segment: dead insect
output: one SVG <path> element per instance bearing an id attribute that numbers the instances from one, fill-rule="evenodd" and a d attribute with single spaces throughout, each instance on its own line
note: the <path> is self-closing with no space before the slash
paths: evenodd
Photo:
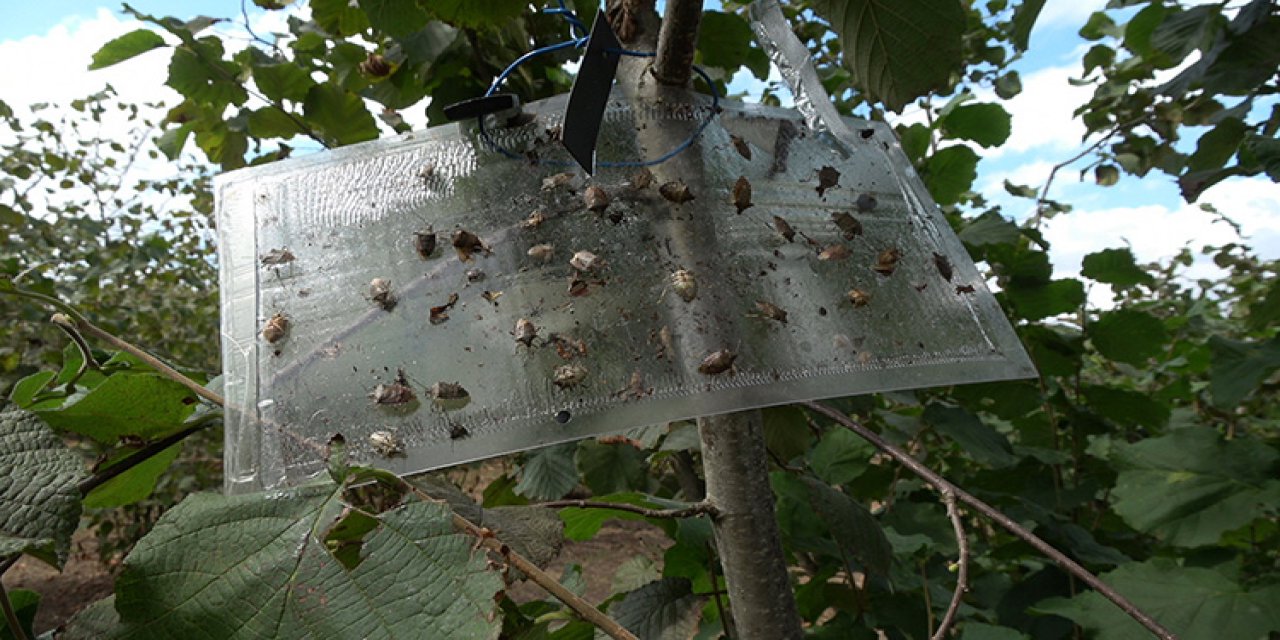
<path id="1" fill-rule="evenodd" d="M 871 295 L 860 289 L 854 288 L 847 293 L 848 298 L 855 308 L 863 307 L 869 304 L 871 297 Z"/>
<path id="2" fill-rule="evenodd" d="M 390 383 L 379 383 L 368 396 L 378 405 L 403 405 L 416 400 L 416 395 L 411 388 L 403 371 L 398 369 L 396 380 Z"/>
<path id="3" fill-rule="evenodd" d="M 709 354 L 702 360 L 698 368 L 699 372 L 708 375 L 717 375 L 731 369 L 737 357 L 737 354 L 727 349 L 720 349 Z"/>
<path id="4" fill-rule="evenodd" d="M 493 291 L 487 290 L 482 292 L 481 296 L 487 301 L 495 305 L 495 307 L 497 303 L 497 299 L 504 295 L 504 291 Z"/>
<path id="5" fill-rule="evenodd" d="M 450 439 L 455 440 L 465 438 L 470 435 L 469 429 L 459 424 L 454 423 L 449 426 L 449 435 Z"/>
<path id="6" fill-rule="evenodd" d="M 437 246 L 437 235 L 429 225 L 425 230 L 414 233 L 414 246 L 417 253 L 423 260 L 429 259 L 436 250 Z"/>
<path id="7" fill-rule="evenodd" d="M 895 270 L 899 260 L 901 259 L 901 252 L 896 248 L 891 247 L 882 251 L 878 254 L 876 263 L 873 267 L 873 270 L 882 275 L 887 276 L 892 275 Z"/>
<path id="8" fill-rule="evenodd" d="M 653 174 L 648 168 L 642 168 L 634 174 L 633 174 L 629 181 L 629 186 L 633 189 L 640 190 L 648 188 L 653 183 Z"/>
<path id="9" fill-rule="evenodd" d="M 579 297 L 589 295 L 589 282 L 579 277 L 575 276 L 570 279 L 568 290 L 568 293 L 574 297 Z"/>
<path id="10" fill-rule="evenodd" d="M 852 240 L 863 233 L 863 227 L 860 221 L 847 212 L 832 213 L 831 219 L 842 232 L 842 236 L 847 240 Z"/>
<path id="11" fill-rule="evenodd" d="M 574 172 L 564 172 L 547 177 L 543 179 L 541 188 L 545 191 L 550 191 L 563 186 L 569 185 L 575 177 Z"/>
<path id="12" fill-rule="evenodd" d="M 289 263 L 294 261 L 296 257 L 290 250 L 283 248 L 271 250 L 260 258 L 261 263 L 265 266 L 277 266 Z"/>
<path id="13" fill-rule="evenodd" d="M 534 245 L 527 251 L 527 255 L 535 259 L 545 262 L 549 261 L 553 257 L 554 251 L 554 246 L 548 243 L 544 243 L 542 244 Z"/>
<path id="14" fill-rule="evenodd" d="M 687 202 L 693 200 L 694 197 L 689 188 L 682 180 L 677 180 L 664 183 L 659 188 L 659 193 L 667 200 L 678 204 Z"/>
<path id="15" fill-rule="evenodd" d="M 519 343 L 524 344 L 527 348 L 531 347 L 532 343 L 536 338 L 538 329 L 533 322 L 525 318 L 521 318 L 516 321 L 514 332 L 515 341 Z"/>
<path id="16" fill-rule="evenodd" d="M 971 285 L 959 285 L 955 287 L 956 294 L 966 294 L 975 292 L 975 287 Z"/>
<path id="17" fill-rule="evenodd" d="M 619 391 L 615 395 L 631 399 L 638 399 L 652 394 L 654 388 L 645 386 L 644 379 L 639 370 L 633 372 L 626 387 Z"/>
<path id="18" fill-rule="evenodd" d="M 658 357 L 669 358 L 674 358 L 674 343 L 672 333 L 668 326 L 664 325 L 658 332 L 659 344 L 662 347 Z"/>
<path id="19" fill-rule="evenodd" d="M 693 301 L 697 294 L 697 283 L 692 272 L 684 269 L 680 269 L 671 274 L 670 280 L 671 286 L 680 297 L 687 302 Z"/>
<path id="20" fill-rule="evenodd" d="M 737 209 L 737 213 L 741 214 L 744 210 L 753 206 L 752 199 L 752 187 L 746 176 L 740 176 L 735 183 L 732 190 L 733 203 Z"/>
<path id="21" fill-rule="evenodd" d="M 370 444 L 378 455 L 387 458 L 395 457 L 404 455 L 404 445 L 400 438 L 392 431 L 381 430 L 370 433 L 369 438 Z"/>
<path id="22" fill-rule="evenodd" d="M 875 209 L 878 203 L 876 198 L 872 195 L 868 193 L 864 193 L 859 195 L 856 201 L 856 206 L 859 211 L 864 213 L 869 212 Z"/>
<path id="23" fill-rule="evenodd" d="M 267 342 L 273 344 L 283 339 L 287 334 L 290 327 L 290 323 L 287 317 L 281 313 L 275 313 L 265 324 L 261 332 L 262 336 Z"/>
<path id="24" fill-rule="evenodd" d="M 381 278 L 374 278 L 370 284 L 370 300 L 386 311 L 390 311 L 394 309 L 398 302 L 397 298 L 391 290 L 391 284 L 388 280 Z"/>
<path id="25" fill-rule="evenodd" d="M 603 188 L 594 185 L 587 188 L 583 195 L 584 202 L 588 210 L 598 213 L 602 212 L 609 206 L 610 200 L 608 193 Z"/>
<path id="26" fill-rule="evenodd" d="M 588 372 L 585 366 L 577 363 L 562 365 L 554 369 L 553 382 L 558 388 L 565 389 L 574 387 L 581 383 L 586 377 Z"/>
<path id="27" fill-rule="evenodd" d="M 459 258 L 464 262 L 471 262 L 473 254 L 477 252 L 490 253 L 489 249 L 477 235 L 465 230 L 459 229 L 454 234 L 452 238 L 452 245 L 455 249 Z"/>
<path id="28" fill-rule="evenodd" d="M 526 229 L 533 229 L 538 227 L 546 221 L 546 217 L 542 210 L 534 210 L 526 219 L 522 221 L 521 226 Z"/>
<path id="29" fill-rule="evenodd" d="M 565 360 L 570 360 L 580 356 L 586 356 L 588 351 L 585 341 L 560 334 L 553 333 L 549 335 L 547 341 L 551 343 L 555 348 L 558 356 Z"/>
<path id="30" fill-rule="evenodd" d="M 447 302 L 443 305 L 430 307 L 429 321 L 433 324 L 441 324 L 449 319 L 448 310 L 454 306 L 458 301 L 458 293 L 451 293 Z"/>
<path id="31" fill-rule="evenodd" d="M 465 277 L 469 283 L 476 283 L 484 280 L 486 276 L 482 270 L 476 269 L 470 269 L 465 272 Z"/>
<path id="32" fill-rule="evenodd" d="M 469 392 L 457 382 L 445 382 L 441 381 L 433 384 L 428 390 L 434 403 L 444 409 L 456 409 L 464 407 L 470 402 Z"/>
<path id="33" fill-rule="evenodd" d="M 750 147 L 743 138 L 731 134 L 730 137 L 732 143 L 735 149 L 745 160 L 752 160 L 752 152 Z"/>
<path id="34" fill-rule="evenodd" d="M 583 250 L 575 253 L 570 260 L 570 265 L 576 270 L 582 272 L 589 272 L 594 270 L 603 265 L 604 261 L 596 255 L 588 251 Z"/>
<path id="35" fill-rule="evenodd" d="M 781 308 L 767 301 L 760 300 L 755 302 L 755 306 L 759 311 L 759 317 L 761 317 L 787 324 L 788 320 L 788 313 Z"/>
<path id="36" fill-rule="evenodd" d="M 775 230 L 788 242 L 792 242 L 796 234 L 795 230 L 792 227 L 786 220 L 778 216 L 773 216 L 773 225 Z"/>
<path id="37" fill-rule="evenodd" d="M 844 244 L 832 244 L 823 249 L 818 255 L 818 260 L 823 261 L 838 261 L 846 259 L 852 255 L 850 250 Z"/>
<path id="38" fill-rule="evenodd" d="M 429 162 L 421 167 L 418 172 L 417 175 L 424 185 L 435 175 L 436 167 L 435 163 Z"/>
<path id="39" fill-rule="evenodd" d="M 823 166 L 818 172 L 818 185 L 816 189 L 819 196 L 823 196 L 827 189 L 838 186 L 840 172 L 831 166 Z"/>
<path id="40" fill-rule="evenodd" d="M 946 281 L 950 282 L 953 277 L 953 267 L 946 255 L 937 253 L 933 253 L 934 263 L 939 273 Z"/>

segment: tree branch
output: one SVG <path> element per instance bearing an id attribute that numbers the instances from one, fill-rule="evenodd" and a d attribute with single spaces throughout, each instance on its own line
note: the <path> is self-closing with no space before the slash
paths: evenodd
<path id="1" fill-rule="evenodd" d="M 824 415 L 854 432 L 877 448 L 908 468 L 941 492 L 951 492 L 955 498 L 992 520 L 1054 561 L 1069 573 L 1083 581 L 1109 600 L 1161 640 L 1177 640 L 1176 636 L 1118 592 L 1077 563 L 1004 514 L 953 484 L 916 460 L 905 452 L 884 440 L 880 436 L 837 410 L 817 402 L 807 401 L 799 404 Z"/>
<path id="2" fill-rule="evenodd" d="M 952 524 L 956 536 L 958 548 L 957 575 L 957 583 L 952 598 L 936 632 L 932 635 L 931 640 L 943 640 L 953 624 L 964 594 L 968 591 L 968 568 L 969 550 L 967 538 L 959 512 L 956 506 L 956 496 L 950 489 L 943 487 L 936 487 L 942 495 L 943 501 L 946 506 L 947 514 Z"/>
<path id="3" fill-rule="evenodd" d="M 221 411 L 207 414 L 183 429 L 161 439 L 150 443 L 117 463 L 97 473 L 78 484 L 77 488 L 82 496 L 86 496 L 93 490 L 190 436 L 202 430 L 223 417 Z"/>
<path id="4" fill-rule="evenodd" d="M 75 316 L 59 313 L 50 317 L 53 323 L 62 327 L 67 327 L 88 334 L 105 342 L 113 347 L 136 357 L 154 369 L 161 375 L 180 384 L 199 396 L 219 406 L 225 406 L 224 397 L 202 386 L 138 347 L 103 330 L 77 314 Z"/>
<path id="5" fill-rule="evenodd" d="M 661 28 L 659 33 L 658 44 L 653 71 L 655 77 L 661 84 L 684 87 L 690 81 L 702 9 L 702 0 L 667 0 Z"/>
<path id="6" fill-rule="evenodd" d="M 585 620 L 616 640 L 638 640 L 636 636 L 588 602 L 570 591 L 557 580 L 544 572 L 536 565 L 513 550 L 506 544 L 497 539 L 490 530 L 483 528 L 452 512 L 452 520 L 454 527 L 477 538 L 479 545 L 503 557 L 508 563 L 516 568 L 545 590 L 553 595 Z M 411 483 L 401 480 L 405 486 L 421 500 L 435 502 L 439 501 Z"/>
<path id="7" fill-rule="evenodd" d="M 577 508 L 588 509 L 592 508 L 609 509 L 629 512 L 652 518 L 664 518 L 675 519 L 703 515 L 708 515 L 715 517 L 719 513 L 717 508 L 713 504 L 703 501 L 681 509 L 653 509 L 631 504 L 599 501 L 579 500 L 569 499 L 539 503 L 535 506 L 554 508 Z"/>
<path id="8" fill-rule="evenodd" d="M 2 581 L 0 581 L 0 607 L 2 607 L 7 624 L 13 637 L 17 640 L 29 640 L 12 606 Z M 0 577 L 17 561 L 18 556 L 13 556 L 0 565 Z"/>

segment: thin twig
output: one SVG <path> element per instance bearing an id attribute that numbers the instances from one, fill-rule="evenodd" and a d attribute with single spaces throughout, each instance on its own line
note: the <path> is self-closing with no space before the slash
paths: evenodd
<path id="1" fill-rule="evenodd" d="M 958 547 L 957 576 L 957 583 L 952 598 L 944 615 L 935 633 L 931 636 L 931 640 L 942 640 L 953 624 L 964 595 L 968 590 L 968 568 L 969 550 L 967 538 L 959 512 L 956 506 L 956 496 L 950 489 L 943 487 L 937 487 L 940 492 L 955 533 Z"/>
<path id="2" fill-rule="evenodd" d="M 55 323 L 71 340 L 76 346 L 82 357 L 82 361 L 75 374 L 66 384 L 69 393 L 75 385 L 89 369 L 100 370 L 100 365 L 93 356 L 91 350 L 83 337 L 71 324 Z"/>
<path id="3" fill-rule="evenodd" d="M 204 429 L 214 422 L 223 418 L 221 412 L 207 414 L 185 428 L 166 437 L 150 443 L 119 462 L 101 471 L 76 485 L 82 496 L 86 496 L 93 490 L 190 436 Z"/>
<path id="4" fill-rule="evenodd" d="M 81 332 L 90 335 L 107 343 L 118 350 L 129 353 L 157 371 L 162 376 L 177 382 L 199 396 L 220 406 L 225 406 L 225 401 L 222 396 L 202 386 L 138 347 L 98 327 L 82 317 L 78 318 L 59 313 L 52 316 L 51 321 L 59 325 L 68 325 Z"/>
<path id="5" fill-rule="evenodd" d="M 915 473 L 939 491 L 950 491 L 957 499 L 1000 525 L 1057 563 L 1069 573 L 1085 582 L 1156 636 L 1164 640 L 1177 640 L 1177 636 L 1164 627 L 1105 582 L 1004 514 L 955 485 L 919 462 L 905 452 L 884 440 L 877 434 L 837 410 L 817 402 L 809 401 L 800 403 L 806 407 L 820 413 L 849 429 Z"/>
<path id="6" fill-rule="evenodd" d="M 453 512 L 452 520 L 454 527 L 477 538 L 479 545 L 502 556 L 506 561 L 569 607 L 583 619 L 592 624 L 616 640 L 638 640 L 636 636 L 588 602 L 570 591 L 553 577 L 497 539 L 490 530 L 481 527 Z M 421 500 L 433 502 L 439 502 L 421 489 L 408 482 L 403 484 Z"/>
<path id="7" fill-rule="evenodd" d="M 629 512 L 652 518 L 666 518 L 675 519 L 703 515 L 708 515 L 715 517 L 718 513 L 717 508 L 711 503 L 704 501 L 679 509 L 653 509 L 631 504 L 599 501 L 569 499 L 538 503 L 537 506 L 552 508 L 577 508 L 588 509 L 592 508 L 609 509 Z"/>
<path id="8" fill-rule="evenodd" d="M 30 640 L 16 615 L 2 581 L 0 581 L 0 607 L 2 607 L 7 624 L 15 640 Z M 19 556 L 15 555 L 4 562 L 0 567 L 0 576 L 10 568 L 17 560 Z"/>
<path id="9" fill-rule="evenodd" d="M 1042 205 L 1046 202 L 1050 188 L 1060 170 L 1076 162 L 1097 149 L 1119 132 L 1119 127 L 1113 129 L 1072 157 L 1053 166 L 1044 184 L 1036 201 L 1036 211 L 1033 217 L 1034 221 L 1032 227 L 1038 228 L 1043 219 L 1043 212 Z"/>

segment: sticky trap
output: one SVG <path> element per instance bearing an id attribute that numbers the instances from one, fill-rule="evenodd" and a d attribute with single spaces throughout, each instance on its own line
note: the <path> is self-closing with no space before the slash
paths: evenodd
<path id="1" fill-rule="evenodd" d="M 794 111 L 726 102 L 693 146 L 652 171 L 609 163 L 660 156 L 684 140 L 710 115 L 708 102 L 692 94 L 684 104 L 610 101 L 602 124 L 595 177 L 578 171 L 556 138 L 565 96 L 527 105 L 516 127 L 488 126 L 496 150 L 470 121 L 225 174 L 216 182 L 221 259 L 223 354 L 227 400 L 226 487 L 234 493 L 294 485 L 322 472 L 325 441 L 341 432 L 354 459 L 406 474 L 629 428 L 802 400 L 1035 375 L 1029 360 L 965 251 L 931 201 L 887 126 L 852 120 L 852 149 L 812 135 Z"/>

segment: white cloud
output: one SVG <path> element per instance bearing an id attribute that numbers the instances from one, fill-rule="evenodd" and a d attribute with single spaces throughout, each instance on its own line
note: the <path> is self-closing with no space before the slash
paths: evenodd
<path id="1" fill-rule="evenodd" d="M 1009 152 L 1023 152 L 1033 149 L 1042 149 L 1052 152 L 1069 151 L 1078 148 L 1087 129 L 1073 114 L 1074 109 L 1090 100 L 1093 91 L 1092 87 L 1077 87 L 1068 83 L 1068 78 L 1079 74 L 1080 67 L 1076 64 L 1043 68 L 1022 77 L 1023 91 L 1003 105 L 1012 115 L 1012 132 L 1006 144 L 985 154 L 992 157 Z"/>
<path id="2" fill-rule="evenodd" d="M 1229 225 L 1196 205 L 1184 204 L 1176 208 L 1152 205 L 1081 209 L 1052 218 L 1046 223 L 1045 234 L 1050 243 L 1054 264 L 1059 276 L 1072 276 L 1076 274 L 1085 255 L 1107 248 L 1129 245 L 1140 262 L 1167 260 L 1188 245 L 1197 256 L 1202 246 L 1241 242 L 1252 247 L 1260 257 L 1272 259 L 1280 257 L 1280 185 L 1263 178 L 1232 179 L 1207 192 L 1201 201 L 1211 203 L 1225 216 L 1240 225 L 1244 237 L 1243 241 Z M 1207 259 L 1199 258 L 1185 275 L 1194 278 L 1220 275 L 1221 271 Z"/>
<path id="3" fill-rule="evenodd" d="M 1036 24 L 1036 31 L 1046 30 L 1058 27 L 1078 28 L 1083 26 L 1093 12 L 1103 9 L 1106 4 L 1106 0 L 1050 0 L 1043 8 Z"/>

